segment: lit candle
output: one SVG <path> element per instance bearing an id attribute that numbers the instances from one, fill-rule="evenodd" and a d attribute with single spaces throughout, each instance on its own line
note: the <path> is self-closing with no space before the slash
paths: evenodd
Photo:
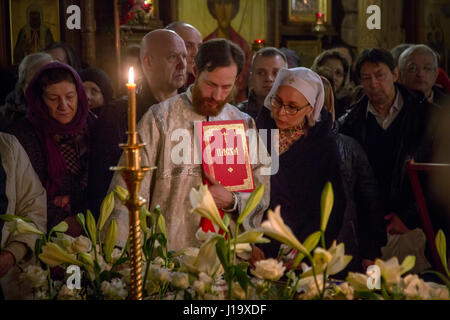
<path id="1" fill-rule="evenodd" d="M 134 82 L 134 72 L 133 67 L 130 67 L 129 72 L 129 77 L 128 82 L 126 85 L 128 89 L 128 129 L 129 133 L 135 132 L 136 130 L 136 95 L 135 93 L 136 85 Z"/>

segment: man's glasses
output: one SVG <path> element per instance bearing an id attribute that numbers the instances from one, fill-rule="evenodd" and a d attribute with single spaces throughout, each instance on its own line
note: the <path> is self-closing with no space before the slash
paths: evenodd
<path id="1" fill-rule="evenodd" d="M 274 96 L 272 96 L 270 101 L 273 109 L 278 111 L 279 109 L 281 112 L 281 109 L 284 105 L 284 107 L 286 114 L 291 115 L 295 115 L 299 111 L 311 105 L 309 103 L 304 106 L 300 107 L 294 105 L 288 104 L 283 103 L 280 99 Z"/>
<path id="2" fill-rule="evenodd" d="M 410 73 L 417 73 L 420 69 L 421 67 L 417 65 L 413 64 L 410 64 L 407 68 L 407 72 Z M 431 66 L 423 66 L 422 68 L 425 72 L 429 73 L 430 72 L 434 72 L 435 70 L 435 68 Z"/>

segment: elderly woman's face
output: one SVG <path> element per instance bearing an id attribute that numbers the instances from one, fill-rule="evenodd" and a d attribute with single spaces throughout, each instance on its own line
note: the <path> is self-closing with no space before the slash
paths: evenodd
<path id="1" fill-rule="evenodd" d="M 70 123 L 75 116 L 77 111 L 78 98 L 75 84 L 71 82 L 67 81 L 63 81 L 58 83 L 52 84 L 47 86 L 44 91 L 42 96 L 43 100 L 47 107 L 50 116 L 62 124 L 66 124 Z"/>
<path id="2" fill-rule="evenodd" d="M 333 79 L 335 92 L 338 92 L 343 86 L 345 78 L 345 74 L 344 67 L 341 61 L 337 59 L 333 58 L 328 58 L 323 62 L 322 66 L 324 66 L 330 69 L 333 73 Z"/>
<path id="3" fill-rule="evenodd" d="M 277 105 L 283 104 L 282 106 L 277 108 L 272 104 L 272 110 L 273 118 L 276 124 L 279 129 L 284 129 L 293 128 L 304 124 L 307 116 L 311 114 L 313 110 L 313 108 L 309 103 L 303 94 L 294 88 L 286 85 L 281 85 L 278 89 L 272 100 L 275 100 Z M 290 114 L 286 113 L 286 108 L 292 109 L 297 109 L 295 114 Z"/>

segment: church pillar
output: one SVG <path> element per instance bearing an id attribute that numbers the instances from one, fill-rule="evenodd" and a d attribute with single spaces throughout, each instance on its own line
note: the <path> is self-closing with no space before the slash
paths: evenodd
<path id="1" fill-rule="evenodd" d="M 81 0 L 82 16 L 82 28 L 81 33 L 82 37 L 82 61 L 83 61 L 90 65 L 96 65 L 96 53 L 95 36 L 96 28 L 95 13 L 94 0 Z"/>
<path id="2" fill-rule="evenodd" d="M 403 16 L 403 6 L 402 1 L 364 0 L 358 0 L 358 8 L 357 47 L 359 52 L 364 49 L 374 47 L 383 48 L 389 50 L 396 45 L 404 42 L 404 29 L 402 28 Z M 367 13 L 367 8 L 372 5 L 377 5 L 380 9 L 380 13 L 381 29 L 368 29 L 367 24 L 367 20 L 373 13 Z"/>

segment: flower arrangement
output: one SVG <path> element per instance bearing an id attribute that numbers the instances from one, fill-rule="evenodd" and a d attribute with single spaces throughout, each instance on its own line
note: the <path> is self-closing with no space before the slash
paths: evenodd
<path id="1" fill-rule="evenodd" d="M 119 20 L 120 25 L 131 25 L 129 26 L 138 25 L 143 25 L 147 24 L 152 15 L 152 1 L 136 0 L 123 0 L 119 2 L 120 14 L 120 22 Z"/>
<path id="2" fill-rule="evenodd" d="M 437 233 L 436 242 L 446 274 L 430 271 L 441 278 L 445 285 L 426 282 L 417 275 L 406 273 L 414 267 L 415 257 L 409 256 L 400 264 L 396 257 L 386 261 L 376 259 L 374 268 L 379 274 L 363 274 L 349 272 L 344 282 L 330 278 L 345 269 L 352 257 L 345 254 L 344 244 L 333 241 L 329 248 L 325 248 L 325 232 L 333 204 L 333 192 L 331 184 L 327 182 L 322 193 L 320 229 L 301 243 L 282 219 L 279 207 L 268 212 L 268 218 L 259 229 L 240 232 L 240 227 L 245 218 L 252 212 L 260 201 L 264 191 L 264 186 L 258 187 L 251 195 L 234 225 L 234 232 L 231 232 L 231 220 L 225 215 L 222 219 L 207 187 L 202 185 L 197 189 L 193 188 L 190 193 L 191 213 L 208 218 L 222 230 L 224 234 L 198 231 L 196 237 L 204 242 L 199 248 L 191 247 L 175 252 L 168 250 L 164 216 L 158 206 L 152 213 L 143 207 L 140 211 L 141 225 L 143 232 L 143 283 L 144 299 L 195 299 L 204 300 L 229 299 L 449 299 L 450 279 L 446 256 L 445 235 L 441 230 Z M 9 222 L 12 233 L 34 233 L 39 235 L 35 249 L 36 264 L 32 264 L 25 268 L 20 276 L 21 281 L 27 281 L 33 289 L 31 299 L 101 299 L 122 300 L 130 297 L 130 274 L 128 244 L 121 249 L 115 247 L 117 236 L 117 222 L 109 219 L 114 206 L 114 196 L 125 202 L 128 196 L 127 190 L 117 187 L 102 202 L 98 222 L 89 210 L 84 214 L 78 214 L 77 219 L 85 234 L 75 238 L 64 233 L 69 229 L 65 221 L 58 224 L 46 235 L 41 232 L 33 221 L 10 215 L 0 215 L 1 219 Z M 282 242 L 280 259 L 268 259 L 257 261 L 254 269 L 249 270 L 248 260 L 251 255 L 253 244 L 270 242 L 264 235 Z M 81 273 L 80 279 L 73 279 L 73 273 L 63 272 L 57 278 L 58 270 L 78 269 Z"/>

